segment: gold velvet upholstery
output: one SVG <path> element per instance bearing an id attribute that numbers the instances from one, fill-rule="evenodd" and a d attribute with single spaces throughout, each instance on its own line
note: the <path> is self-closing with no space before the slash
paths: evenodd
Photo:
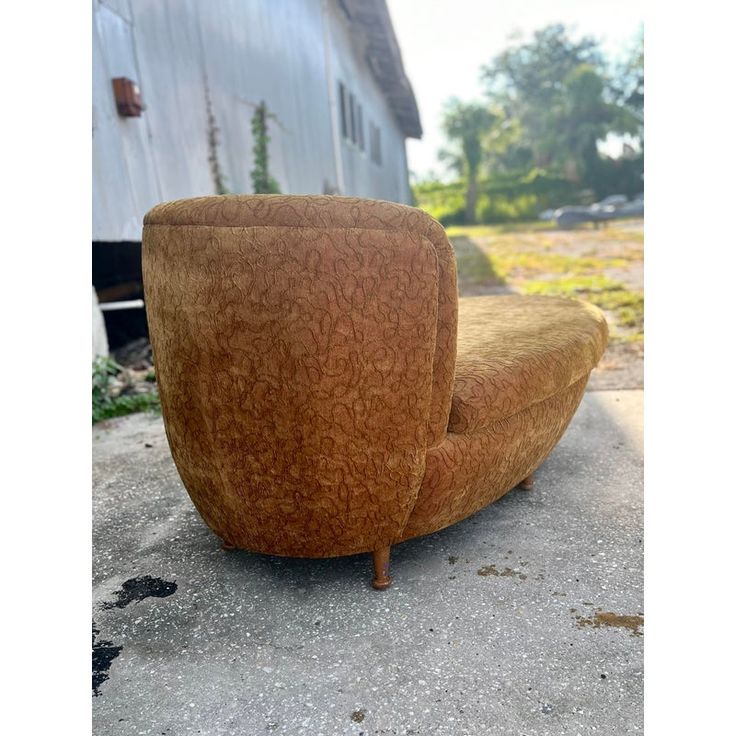
<path id="1" fill-rule="evenodd" d="M 229 545 L 272 554 L 319 557 L 370 551 L 453 524 L 503 495 L 539 465 L 558 440 L 577 407 L 590 372 L 605 348 L 607 330 L 600 310 L 578 302 L 534 297 L 483 297 L 458 301 L 454 254 L 441 226 L 420 210 L 392 203 L 337 197 L 259 195 L 197 198 L 159 205 L 146 215 L 143 242 L 143 267 L 147 313 L 168 440 L 183 483 L 204 520 Z"/>
<path id="2" fill-rule="evenodd" d="M 448 432 L 472 432 L 490 425 L 495 421 L 512 415 L 532 404 L 552 396 L 589 373 L 602 356 L 607 340 L 607 327 L 601 311 L 594 306 L 573 300 L 557 298 L 513 296 L 463 298 L 459 303 L 456 369 Z"/>

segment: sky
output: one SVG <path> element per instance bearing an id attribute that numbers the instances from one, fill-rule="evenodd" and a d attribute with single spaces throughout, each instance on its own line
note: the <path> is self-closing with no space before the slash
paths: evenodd
<path id="1" fill-rule="evenodd" d="M 591 35 L 598 39 L 607 54 L 617 58 L 628 47 L 643 22 L 643 2 L 639 0 L 493 0 L 386 0 L 400 46 L 404 66 L 414 90 L 424 131 L 422 140 L 406 140 L 410 171 L 419 176 L 426 176 L 431 170 L 442 176 L 444 168 L 437 160 L 437 152 L 445 142 L 439 127 L 442 106 L 451 95 L 466 100 L 483 98 L 483 90 L 479 80 L 480 67 L 509 45 L 508 36 L 518 30 L 525 36 L 550 23 L 561 22 L 572 27 L 575 35 Z"/>

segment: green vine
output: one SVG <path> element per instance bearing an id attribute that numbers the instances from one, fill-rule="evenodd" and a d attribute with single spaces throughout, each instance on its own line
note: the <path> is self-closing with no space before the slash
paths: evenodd
<path id="1" fill-rule="evenodd" d="M 250 174 L 254 193 L 279 193 L 280 189 L 278 184 L 269 172 L 269 163 L 268 144 L 270 140 L 268 133 L 268 119 L 275 117 L 267 109 L 266 105 L 263 101 L 256 107 L 251 120 L 251 128 L 254 141 L 254 167 Z"/>
<path id="2" fill-rule="evenodd" d="M 208 160 L 212 176 L 214 181 L 216 193 L 219 195 L 230 193 L 225 183 L 225 177 L 221 168 L 218 155 L 219 137 L 218 135 L 220 130 L 217 124 L 213 109 L 208 85 L 205 82 L 205 97 L 207 117 L 208 151 Z"/>

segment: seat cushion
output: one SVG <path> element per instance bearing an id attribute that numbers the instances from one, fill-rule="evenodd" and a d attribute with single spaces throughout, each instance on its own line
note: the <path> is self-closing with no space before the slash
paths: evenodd
<path id="1" fill-rule="evenodd" d="M 427 451 L 425 474 L 413 509 L 402 535 L 402 540 L 436 531 L 467 517 L 499 499 L 538 467 L 556 445 L 569 423 L 582 398 L 587 380 L 586 375 L 567 388 L 544 400 L 531 405 L 511 416 L 497 421 L 482 430 L 470 433 L 448 433 L 440 445 Z"/>
<path id="2" fill-rule="evenodd" d="M 604 316 L 597 307 L 577 300 L 537 296 L 511 296 L 468 297 L 459 300 L 457 361 L 448 432 L 467 433 L 480 430 L 499 420 L 513 416 L 531 405 L 555 395 L 588 374 L 601 358 L 607 344 L 608 330 Z"/>

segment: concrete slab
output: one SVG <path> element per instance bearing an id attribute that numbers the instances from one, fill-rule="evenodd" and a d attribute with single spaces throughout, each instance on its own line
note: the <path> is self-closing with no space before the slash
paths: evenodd
<path id="1" fill-rule="evenodd" d="M 137 734 L 353 734 L 522 735 L 631 734 L 643 729 L 643 633 L 642 392 L 638 391 L 588 392 L 566 435 L 541 468 L 533 492 L 515 491 L 475 516 L 442 532 L 397 546 L 392 556 L 393 588 L 380 594 L 370 588 L 367 556 L 312 561 L 223 552 L 190 503 L 171 461 L 160 418 L 144 414 L 113 421 L 94 429 L 94 638 L 97 693 L 93 700 L 94 733 L 110 736 Z"/>

